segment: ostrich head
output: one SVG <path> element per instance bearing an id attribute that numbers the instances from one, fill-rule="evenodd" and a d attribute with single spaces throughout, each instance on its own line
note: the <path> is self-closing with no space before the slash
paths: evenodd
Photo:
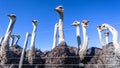
<path id="1" fill-rule="evenodd" d="M 55 12 L 56 11 L 60 14 L 62 14 L 64 10 L 62 6 L 59 6 L 55 8 Z"/>
<path id="2" fill-rule="evenodd" d="M 16 19 L 16 15 L 14 14 L 9 14 L 8 16 L 10 20 L 12 20 L 14 23 Z"/>
<path id="3" fill-rule="evenodd" d="M 15 36 L 14 35 L 10 35 L 11 41 L 10 47 L 11 46 L 13 46 Z"/>
<path id="4" fill-rule="evenodd" d="M 37 22 L 39 21 L 35 20 L 32 20 L 33 25 L 36 26 L 39 24 Z"/>
<path id="5" fill-rule="evenodd" d="M 20 35 L 15 35 L 17 39 L 16 40 L 14 45 L 18 45 L 17 44 L 20 38 Z"/>
<path id="6" fill-rule="evenodd" d="M 88 25 L 89 21 L 87 20 L 83 20 L 82 22 L 82 26 L 86 28 Z"/>
<path id="7" fill-rule="evenodd" d="M 98 26 L 97 27 L 97 31 L 98 29 L 101 33 L 102 31 L 102 29 L 100 25 Z"/>
<path id="8" fill-rule="evenodd" d="M 70 25 L 75 26 L 79 26 L 80 24 L 80 22 L 76 21 L 75 21 Z"/>
<path id="9" fill-rule="evenodd" d="M 109 25 L 107 24 L 102 24 L 101 27 L 102 29 L 107 30 L 109 29 Z"/>
<path id="10" fill-rule="evenodd" d="M 59 27 L 59 23 L 56 23 L 55 25 L 58 29 Z"/>
<path id="11" fill-rule="evenodd" d="M 13 35 L 9 36 L 13 39 L 15 36 Z"/>
<path id="12" fill-rule="evenodd" d="M 16 36 L 19 40 L 20 36 L 20 35 L 16 35 Z"/>

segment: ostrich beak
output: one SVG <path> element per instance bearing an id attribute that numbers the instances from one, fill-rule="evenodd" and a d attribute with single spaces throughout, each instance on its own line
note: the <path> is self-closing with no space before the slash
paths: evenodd
<path id="1" fill-rule="evenodd" d="M 14 14 L 9 14 L 6 16 L 12 17 L 16 17 L 16 15 Z"/>
<path id="2" fill-rule="evenodd" d="M 35 24 L 37 24 L 38 21 L 37 20 L 33 20 L 31 21 Z"/>
<path id="3" fill-rule="evenodd" d="M 71 26 L 74 26 L 74 24 L 71 24 Z"/>
<path id="4" fill-rule="evenodd" d="M 97 28 L 101 28 L 101 26 L 97 26 Z"/>
<path id="5" fill-rule="evenodd" d="M 53 10 L 56 11 L 56 8 Z"/>
<path id="6" fill-rule="evenodd" d="M 87 26 L 88 26 L 88 22 L 83 23 Z"/>
<path id="7" fill-rule="evenodd" d="M 89 21 L 87 20 L 83 20 L 83 22 L 82 23 L 87 26 L 88 26 Z"/>

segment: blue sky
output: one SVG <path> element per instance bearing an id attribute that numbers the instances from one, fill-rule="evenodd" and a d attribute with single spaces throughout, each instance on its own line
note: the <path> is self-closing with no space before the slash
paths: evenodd
<path id="1" fill-rule="evenodd" d="M 101 47 L 99 40 L 98 33 L 96 27 L 97 25 L 101 25 L 103 23 L 107 23 L 113 26 L 120 32 L 120 26 L 119 28 L 120 22 L 120 1 L 118 0 L 0 0 L 0 37 L 4 35 L 6 31 L 7 27 L 9 23 L 9 20 L 7 16 L 9 14 L 16 14 L 17 18 L 12 34 L 20 34 L 21 36 L 20 40 L 18 44 L 22 47 L 24 42 L 26 32 L 28 32 L 32 33 L 33 26 L 31 21 L 35 19 L 36 20 L 38 20 L 38 27 L 36 39 L 35 43 L 35 47 L 40 49 L 43 50 L 49 50 L 52 48 L 53 36 L 53 32 L 55 23 L 57 23 L 59 18 L 58 14 L 54 11 L 54 7 L 55 9 L 58 5 L 62 5 L 64 8 L 64 21 L 65 35 L 65 39 L 68 45 L 77 47 L 77 43 L 75 33 L 75 27 L 69 25 L 75 20 L 77 20 L 81 22 L 82 20 L 86 19 L 90 21 L 89 25 L 87 29 L 88 34 L 89 38 L 89 45 L 87 46 L 91 47 L 95 46 L 96 47 Z M 29 49 L 30 43 L 30 39 L 29 42 L 28 47 Z M 82 29 L 81 32 L 81 38 L 82 36 Z M 112 36 L 110 36 L 110 39 L 112 39 Z"/>

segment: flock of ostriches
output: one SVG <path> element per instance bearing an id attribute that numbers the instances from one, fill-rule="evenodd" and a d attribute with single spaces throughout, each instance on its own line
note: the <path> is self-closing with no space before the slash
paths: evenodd
<path id="1" fill-rule="evenodd" d="M 63 19 L 63 11 L 64 11 L 62 6 L 59 6 L 54 10 L 58 13 L 60 17 L 59 22 L 55 24 L 54 32 L 53 45 L 51 51 L 47 51 L 43 52 L 39 49 L 35 48 L 35 41 L 37 26 L 37 20 L 33 20 L 32 22 L 33 26 L 33 30 L 32 34 L 31 34 L 27 32 L 23 47 L 21 47 L 16 43 L 19 41 L 20 35 L 16 35 L 12 34 L 12 31 L 16 20 L 16 16 L 13 14 L 8 15 L 10 22 L 5 35 L 3 35 L 5 36 L 0 38 L 0 68 L 120 68 L 120 48 L 120 44 L 118 41 L 118 33 L 116 29 L 108 24 L 102 24 L 101 26 L 97 26 L 97 28 L 102 48 L 92 47 L 88 49 L 88 37 L 86 29 L 89 21 L 85 20 L 83 20 L 81 24 L 82 24 L 83 38 L 83 44 L 81 44 L 80 31 L 80 22 L 76 21 L 72 22 L 74 23 L 71 25 L 76 27 L 76 36 L 78 45 L 77 49 L 76 47 L 68 46 L 64 38 Z M 30 48 L 27 52 L 26 49 L 28 41 L 28 40 L 31 35 L 31 41 Z M 109 35 L 109 32 L 111 32 L 113 36 L 112 41 L 112 42 L 109 43 L 108 39 Z M 105 39 L 106 42 L 104 42 L 102 37 L 103 31 L 108 31 L 104 33 Z M 57 42 L 57 37 L 58 39 L 58 45 Z M 9 42 L 10 39 L 10 44 Z M 58 31 L 58 35 L 57 33 Z"/>

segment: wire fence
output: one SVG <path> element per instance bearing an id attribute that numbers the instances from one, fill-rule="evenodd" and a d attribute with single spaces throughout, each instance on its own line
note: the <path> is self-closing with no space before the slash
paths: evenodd
<path id="1" fill-rule="evenodd" d="M 92 55 L 91 57 L 91 54 L 87 56 L 88 55 L 79 56 L 81 55 L 73 56 L 64 56 L 56 57 L 58 56 L 51 57 L 46 55 L 42 56 L 41 55 L 40 53 L 39 56 L 40 57 L 34 57 L 34 59 L 41 59 L 39 58 L 45 59 L 54 58 L 52 59 L 61 58 L 72 58 L 70 59 L 74 58 L 72 59 L 77 58 L 84 57 L 89 58 L 90 57 L 94 58 L 99 57 L 109 58 L 113 58 L 113 56 L 119 56 L 117 55 L 98 55 L 100 56 Z M 20 54 L 19 56 L 16 57 L 14 56 L 7 59 L 20 59 L 20 56 L 19 58 Z M 29 58 L 24 58 L 27 59 Z M 13 51 L 12 50 L 12 52 L 13 52 Z"/>

